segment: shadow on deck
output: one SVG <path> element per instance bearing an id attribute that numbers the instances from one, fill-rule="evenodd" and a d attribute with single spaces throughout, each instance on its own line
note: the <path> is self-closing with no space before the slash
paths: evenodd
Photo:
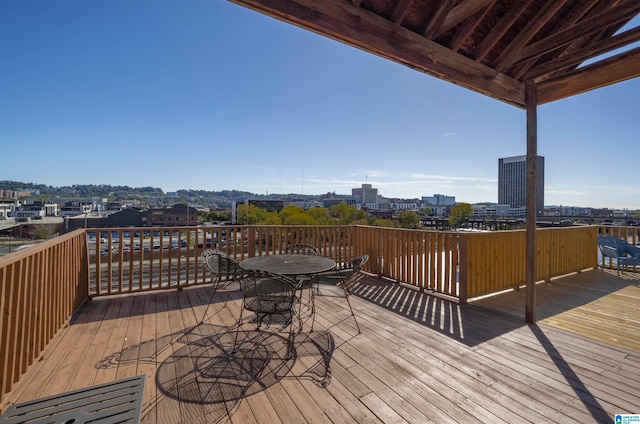
<path id="1" fill-rule="evenodd" d="M 275 325 L 262 332 L 243 330 L 234 353 L 235 318 L 239 315 L 240 300 L 237 295 L 206 324 L 198 324 L 209 298 L 207 287 L 92 300 L 53 344 L 11 395 L 11 402 L 21 402 L 138 374 L 147 374 L 142 415 L 144 423 L 277 422 L 476 422 L 506 423 L 551 422 L 612 422 L 614 413 L 637 413 L 640 409 L 640 356 L 635 349 L 596 338 L 599 332 L 590 320 L 600 320 L 611 335 L 619 328 L 638 334 L 637 312 L 621 313 L 622 308 L 640 303 L 637 274 L 627 274 L 619 280 L 613 273 L 593 270 L 538 285 L 539 325 L 524 324 L 524 292 L 510 292 L 463 305 L 371 276 L 362 279 L 351 301 L 363 334 L 358 334 L 344 299 L 318 298 L 315 332 L 309 332 L 310 315 L 304 315 L 303 327 L 293 341 L 293 355 L 287 356 L 286 336 Z"/>
<path id="2" fill-rule="evenodd" d="M 617 277 L 615 271 L 588 270 L 581 273 L 561 277 L 536 285 L 536 303 L 537 319 L 542 322 L 579 333 L 585 336 L 640 352 L 640 339 L 637 335 L 640 327 L 640 273 L 627 272 Z M 435 295 L 373 277 L 368 277 L 358 288 L 355 293 L 358 297 L 470 346 L 482 343 L 525 325 L 525 290 L 512 290 L 475 300 L 465 305 Z"/>

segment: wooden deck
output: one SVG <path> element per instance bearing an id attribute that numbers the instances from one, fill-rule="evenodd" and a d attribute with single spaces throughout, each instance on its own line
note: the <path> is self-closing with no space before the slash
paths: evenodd
<path id="1" fill-rule="evenodd" d="M 315 332 L 309 333 L 310 319 L 304 314 L 303 331 L 295 336 L 295 355 L 287 360 L 283 334 L 254 332 L 249 325 L 242 328 L 237 353 L 230 354 L 240 300 L 236 298 L 209 323 L 197 326 L 208 299 L 206 287 L 93 300 L 51 346 L 7 398 L 11 404 L 138 374 L 147 374 L 143 411 L 144 423 L 277 422 L 356 422 L 411 423 L 444 422 L 519 423 L 613 422 L 614 413 L 640 413 L 640 277 L 626 272 L 619 280 L 613 272 L 593 270 L 538 286 L 539 326 L 524 324 L 524 293 L 510 293 L 464 306 L 372 277 L 364 279 L 351 300 L 363 333 L 358 335 L 344 299 L 319 298 Z"/>

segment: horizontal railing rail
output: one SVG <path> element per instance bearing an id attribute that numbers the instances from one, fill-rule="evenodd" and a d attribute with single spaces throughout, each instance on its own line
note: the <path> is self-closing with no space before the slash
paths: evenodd
<path id="1" fill-rule="evenodd" d="M 60 329 L 67 324 L 75 311 L 88 297 L 88 255 L 86 238 L 84 230 L 77 230 L 70 233 L 0 258 L 0 403 L 29 367 L 41 354 Z"/>

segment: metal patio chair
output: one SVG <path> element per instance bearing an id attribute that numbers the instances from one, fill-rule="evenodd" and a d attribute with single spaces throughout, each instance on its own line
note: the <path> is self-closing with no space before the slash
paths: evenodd
<path id="1" fill-rule="evenodd" d="M 296 305 L 298 301 L 296 294 L 299 288 L 299 282 L 287 276 L 251 269 L 241 283 L 241 287 L 244 298 L 242 304 L 240 316 L 238 320 L 232 353 L 235 353 L 238 346 L 238 337 L 240 328 L 243 324 L 243 311 L 253 312 L 257 331 L 261 331 L 263 326 L 280 325 L 280 332 L 289 326 L 289 332 L 286 358 L 291 357 L 294 336 L 293 325 L 294 318 L 298 317 L 299 328 L 302 328 L 302 321 L 296 310 Z"/>
<path id="2" fill-rule="evenodd" d="M 207 314 L 209 309 L 213 304 L 213 300 L 216 294 L 221 293 L 225 294 L 222 308 L 228 307 L 227 302 L 230 298 L 232 293 L 241 290 L 240 282 L 246 273 L 240 268 L 239 263 L 229 256 L 216 250 L 209 250 L 202 251 L 201 258 L 203 262 L 203 266 L 211 276 L 212 284 L 212 290 L 207 307 L 199 324 L 203 324 L 208 318 Z"/>
<path id="3" fill-rule="evenodd" d="M 336 267 L 336 269 L 322 274 L 316 275 L 314 279 L 312 293 L 313 297 L 312 304 L 312 321 L 311 330 L 312 332 L 315 321 L 315 297 L 319 296 L 340 297 L 345 298 L 359 334 L 361 331 L 354 312 L 350 303 L 349 298 L 356 284 L 363 276 L 360 272 L 363 266 L 368 261 L 369 256 L 365 254 L 357 257 L 352 260 L 345 263 L 341 266 Z"/>

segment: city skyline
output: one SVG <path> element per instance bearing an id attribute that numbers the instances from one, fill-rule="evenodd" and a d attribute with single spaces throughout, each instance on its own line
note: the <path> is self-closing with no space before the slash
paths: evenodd
<path id="1" fill-rule="evenodd" d="M 0 4 L 0 60 L 4 64 L 0 81 L 0 179 L 64 186 L 78 183 L 160 187 L 166 192 L 188 189 L 216 191 L 237 189 L 254 193 L 345 194 L 367 182 L 386 198 L 416 198 L 441 193 L 469 203 L 498 202 L 498 158 L 525 154 L 526 122 L 524 111 L 226 2 L 186 2 L 178 8 L 170 1 L 90 3 L 75 1 L 58 4 L 9 0 Z M 636 105 L 640 92 L 640 78 L 538 107 L 538 154 L 545 157 L 545 204 L 640 210 L 640 186 L 633 177 L 640 157 L 640 108 Z"/>
<path id="2" fill-rule="evenodd" d="M 445 198 L 454 199 L 456 203 L 469 203 L 473 205 L 492 204 L 500 206 L 507 204 L 496 201 L 490 201 L 470 202 L 463 199 L 459 199 L 454 196 L 450 196 L 445 193 L 432 193 L 410 198 L 405 198 L 389 197 L 377 195 L 382 198 L 404 201 L 416 200 L 423 203 L 427 198 L 427 203 L 433 206 L 437 206 L 442 205 L 438 202 L 428 202 L 428 198 L 440 197 Z M 596 208 L 587 205 L 567 204 L 550 204 L 545 202 L 543 207 L 552 209 L 557 208 L 607 209 L 610 210 L 639 212 L 640 208 L 618 207 L 613 207 L 605 206 Z M 377 188 L 368 183 L 364 183 L 359 187 L 353 187 L 350 193 L 333 192 L 309 194 L 302 195 L 308 198 L 326 198 L 327 195 L 334 195 L 340 197 L 350 196 L 356 198 L 359 196 L 353 194 L 353 190 L 363 190 L 363 185 L 367 184 L 369 190 L 377 191 Z M 269 193 L 265 195 L 260 193 L 248 192 L 249 194 L 257 196 L 267 196 L 285 198 L 293 196 L 301 196 L 302 193 Z M 167 198 L 172 198 L 172 194 L 177 192 L 164 190 L 162 187 L 153 187 L 149 186 L 141 187 L 135 187 L 124 183 L 124 185 L 134 190 L 149 188 L 161 190 Z M 73 195 L 69 196 L 60 196 L 64 199 L 88 199 L 101 196 L 92 196 Z M 70 187 L 83 187 L 91 184 L 75 183 L 67 186 L 51 186 L 56 189 L 60 189 Z M 212 191 L 204 190 L 212 193 L 224 191 L 236 191 L 243 192 L 245 191 L 228 188 L 230 189 Z M 19 183 L 41 185 L 40 182 L 14 182 Z M 188 191 L 194 189 L 181 188 L 176 191 Z M 0 203 L 6 202 L 9 200 L 0 200 Z M 516 206 L 508 205 L 512 208 L 517 208 Z M 4 190 L 0 187 L 0 193 Z M 197 203 L 188 203 L 191 205 Z M 7 190 L 10 191 L 18 191 L 16 190 Z M 110 186 L 108 183 L 104 185 Z"/>

